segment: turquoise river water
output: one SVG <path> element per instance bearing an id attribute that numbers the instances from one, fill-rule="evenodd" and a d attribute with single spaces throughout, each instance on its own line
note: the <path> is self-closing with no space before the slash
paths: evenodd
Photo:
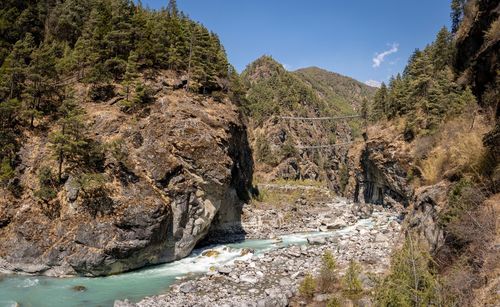
<path id="1" fill-rule="evenodd" d="M 213 266 L 230 264 L 236 260 L 246 260 L 254 254 L 241 255 L 241 249 L 246 248 L 255 249 L 255 254 L 260 254 L 279 247 L 294 244 L 305 244 L 308 237 L 321 236 L 331 236 L 333 232 L 318 232 L 314 233 L 293 234 L 282 236 L 280 242 L 276 240 L 246 240 L 240 243 L 215 246 L 194 250 L 189 257 L 170 263 L 154 266 L 131 272 L 108 277 L 96 278 L 77 277 L 71 278 L 56 278 L 37 276 L 0 275 L 0 307 L 18 306 L 23 307 L 41 307 L 112 306 L 116 299 L 128 299 L 132 301 L 138 301 L 142 298 L 163 293 L 179 278 L 187 275 L 206 272 Z M 200 255 L 203 251 L 209 249 L 217 250 L 220 254 L 216 257 L 207 257 Z M 346 233 L 354 230 L 356 226 L 350 226 L 335 233 Z M 81 293 L 72 289 L 76 286 L 83 286 L 87 289 Z M 358 224 L 369 226 L 371 220 L 361 220 Z"/>

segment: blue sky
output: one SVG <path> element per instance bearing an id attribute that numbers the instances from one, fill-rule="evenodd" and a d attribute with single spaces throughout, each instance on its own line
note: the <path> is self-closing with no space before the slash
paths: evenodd
<path id="1" fill-rule="evenodd" d="M 392 75 L 402 71 L 408 58 L 416 48 L 422 48 L 433 40 L 440 27 L 450 25 L 449 6 L 450 0 L 255 0 L 177 0 L 179 8 L 195 20 L 200 22 L 219 35 L 226 49 L 231 63 L 240 71 L 249 63 L 264 54 L 271 55 L 291 70 L 311 66 L 317 66 L 355 78 L 363 82 L 370 80 L 385 81 Z M 152 8 L 158 8 L 167 4 L 168 0 L 143 0 L 143 4 Z"/>

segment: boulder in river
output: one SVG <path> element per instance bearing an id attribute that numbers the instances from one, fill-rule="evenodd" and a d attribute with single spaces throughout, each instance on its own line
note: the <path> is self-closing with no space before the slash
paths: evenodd
<path id="1" fill-rule="evenodd" d="M 311 245 L 325 245 L 327 243 L 325 238 L 323 237 L 309 237 L 308 239 L 307 237 L 307 242 Z"/>

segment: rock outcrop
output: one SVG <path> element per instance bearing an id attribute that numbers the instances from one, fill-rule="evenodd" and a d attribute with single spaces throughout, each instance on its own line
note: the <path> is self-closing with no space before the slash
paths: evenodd
<path id="1" fill-rule="evenodd" d="M 346 194 L 356 202 L 360 202 L 376 204 L 387 206 L 396 206 L 401 205 L 407 208 L 413 196 L 413 190 L 408 181 L 408 170 L 411 165 L 411 158 L 406 146 L 402 140 L 394 140 L 390 141 L 382 137 L 373 137 L 365 143 L 353 148 L 350 153 L 350 160 L 349 162 L 351 171 L 349 183 L 346 189 Z"/>
<path id="2" fill-rule="evenodd" d="M 84 199 L 82 188 L 72 173 L 65 173 L 66 183 L 52 202 L 46 203 L 37 201 L 34 192 L 37 188 L 36 174 L 43 164 L 55 169 L 55 164 L 50 157 L 46 135 L 28 136 L 20 155 L 21 165 L 18 169 L 20 184 L 24 189 L 18 197 L 3 189 L 0 204 L 0 271 L 43 274 L 52 276 L 77 275 L 97 276 L 115 274 L 153 264 L 168 262 L 187 256 L 196 245 L 208 236 L 213 238 L 241 232 L 240 215 L 243 201 L 248 200 L 248 192 L 251 188 L 253 161 L 247 139 L 246 130 L 236 106 L 229 101 L 215 101 L 207 97 L 188 94 L 184 90 L 172 91 L 170 85 L 175 82 L 164 73 L 152 80 L 143 81 L 155 90 L 154 102 L 134 114 L 123 113 L 117 103 L 85 103 L 86 119 L 93 139 L 102 144 L 118 144 L 125 158 L 119 161 L 107 152 L 103 166 L 107 193 L 90 204 Z M 81 86 L 78 94 L 83 96 L 86 88 Z"/>
<path id="3" fill-rule="evenodd" d="M 380 205 L 393 208 L 401 212 L 405 219 L 403 230 L 417 233 L 427 243 L 430 250 L 435 252 L 444 242 L 444 233 L 439 224 L 439 212 L 446 206 L 448 193 L 450 184 L 445 180 L 435 185 L 425 186 L 415 189 L 410 177 L 419 175 L 419 168 L 414 165 L 415 144 L 405 142 L 402 134 L 397 132 L 393 127 L 383 129 L 379 127 L 372 128 L 369 133 L 370 137 L 367 142 L 352 148 L 349 155 L 349 163 L 351 171 L 349 183 L 346 189 L 347 196 L 355 202 Z"/>

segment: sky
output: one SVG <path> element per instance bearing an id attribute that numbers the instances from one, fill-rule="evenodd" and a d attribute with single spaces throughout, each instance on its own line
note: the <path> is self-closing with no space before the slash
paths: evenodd
<path id="1" fill-rule="evenodd" d="M 390 76 L 403 71 L 409 57 L 416 48 L 423 48 L 433 41 L 440 28 L 444 26 L 450 27 L 450 0 L 260 0 L 177 0 L 178 6 L 181 10 L 193 19 L 200 22 L 213 32 L 217 33 L 226 49 L 230 62 L 241 72 L 248 64 L 263 55 L 270 55 L 290 70 L 314 66 L 355 78 L 360 81 L 376 85 L 388 80 Z M 167 5 L 168 0 L 142 0 L 144 5 L 155 9 Z"/>

